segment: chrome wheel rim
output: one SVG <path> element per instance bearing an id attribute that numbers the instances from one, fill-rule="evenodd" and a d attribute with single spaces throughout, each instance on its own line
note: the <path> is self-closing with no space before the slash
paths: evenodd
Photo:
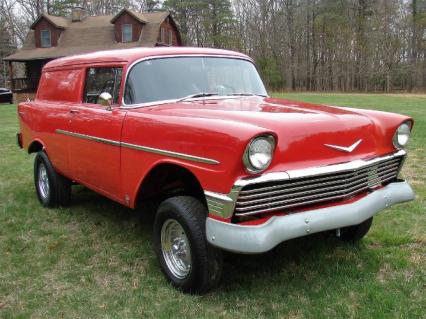
<path id="1" fill-rule="evenodd" d="M 41 196 L 44 200 L 48 199 L 50 191 L 49 179 L 45 165 L 41 162 L 38 168 L 38 184 L 39 192 Z"/>
<path id="2" fill-rule="evenodd" d="M 161 230 L 161 245 L 163 256 L 168 268 L 174 276 L 180 279 L 187 277 L 191 270 L 192 263 L 191 260 L 191 254 L 189 241 L 183 228 L 175 219 L 168 219 L 163 223 Z"/>

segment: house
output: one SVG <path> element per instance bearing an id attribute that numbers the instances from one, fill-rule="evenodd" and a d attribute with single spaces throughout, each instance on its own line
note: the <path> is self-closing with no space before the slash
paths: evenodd
<path id="1" fill-rule="evenodd" d="M 123 9 L 115 15 L 99 16 L 85 16 L 84 9 L 77 7 L 73 9 L 71 17 L 54 16 L 42 13 L 31 26 L 22 48 L 13 54 L 6 57 L 2 60 L 8 61 L 11 87 L 18 101 L 28 97 L 32 98 L 36 92 L 42 68 L 49 61 L 56 58 L 101 50 L 106 50 L 137 47 L 170 46 L 179 46 L 183 43 L 177 26 L 169 12 L 161 11 L 141 13 L 127 9 Z M 13 78 L 13 67 L 15 62 L 24 63 L 25 77 Z"/>

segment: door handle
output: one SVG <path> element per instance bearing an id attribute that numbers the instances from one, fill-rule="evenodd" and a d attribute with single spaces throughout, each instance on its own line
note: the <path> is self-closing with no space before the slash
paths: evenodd
<path id="1" fill-rule="evenodd" d="M 79 112 L 79 110 L 74 109 L 70 109 L 69 113 L 74 114 L 78 114 Z"/>

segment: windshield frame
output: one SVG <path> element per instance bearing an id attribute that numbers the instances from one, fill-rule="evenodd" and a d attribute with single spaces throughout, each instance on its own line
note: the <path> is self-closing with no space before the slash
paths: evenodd
<path id="1" fill-rule="evenodd" d="M 228 55 L 206 54 L 173 54 L 169 55 L 161 55 L 145 57 L 136 60 L 129 65 L 125 73 L 125 78 L 122 85 L 121 103 L 120 108 L 127 109 L 144 107 L 160 105 L 165 104 L 178 102 L 181 98 L 154 101 L 150 102 L 130 104 L 126 104 L 124 100 L 125 96 L 125 91 L 128 77 L 133 67 L 139 63 L 144 61 L 158 59 L 176 58 L 183 57 L 194 57 L 217 58 L 222 58 L 242 60 L 246 61 L 250 63 L 255 67 L 256 71 L 259 74 L 258 70 L 253 60 L 248 57 Z M 187 101 L 191 101 L 203 99 L 203 100 L 220 99 L 235 99 L 240 98 L 243 96 L 218 95 L 208 97 L 198 97 L 184 100 Z M 263 86 L 264 86 L 263 80 L 260 78 L 262 82 Z M 269 97 L 268 93 L 265 97 Z"/>

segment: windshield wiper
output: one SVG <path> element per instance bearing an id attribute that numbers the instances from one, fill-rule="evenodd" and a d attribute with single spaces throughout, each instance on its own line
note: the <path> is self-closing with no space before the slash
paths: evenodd
<path id="1" fill-rule="evenodd" d="M 195 98 L 206 97 L 219 95 L 216 93 L 212 93 L 201 92 L 193 94 L 192 94 L 181 98 L 176 101 L 179 102 L 184 101 L 188 99 Z"/>
<path id="2" fill-rule="evenodd" d="M 248 93 L 242 92 L 240 93 L 236 93 L 226 94 L 229 96 L 258 96 L 265 97 L 267 96 L 262 94 Z"/>

